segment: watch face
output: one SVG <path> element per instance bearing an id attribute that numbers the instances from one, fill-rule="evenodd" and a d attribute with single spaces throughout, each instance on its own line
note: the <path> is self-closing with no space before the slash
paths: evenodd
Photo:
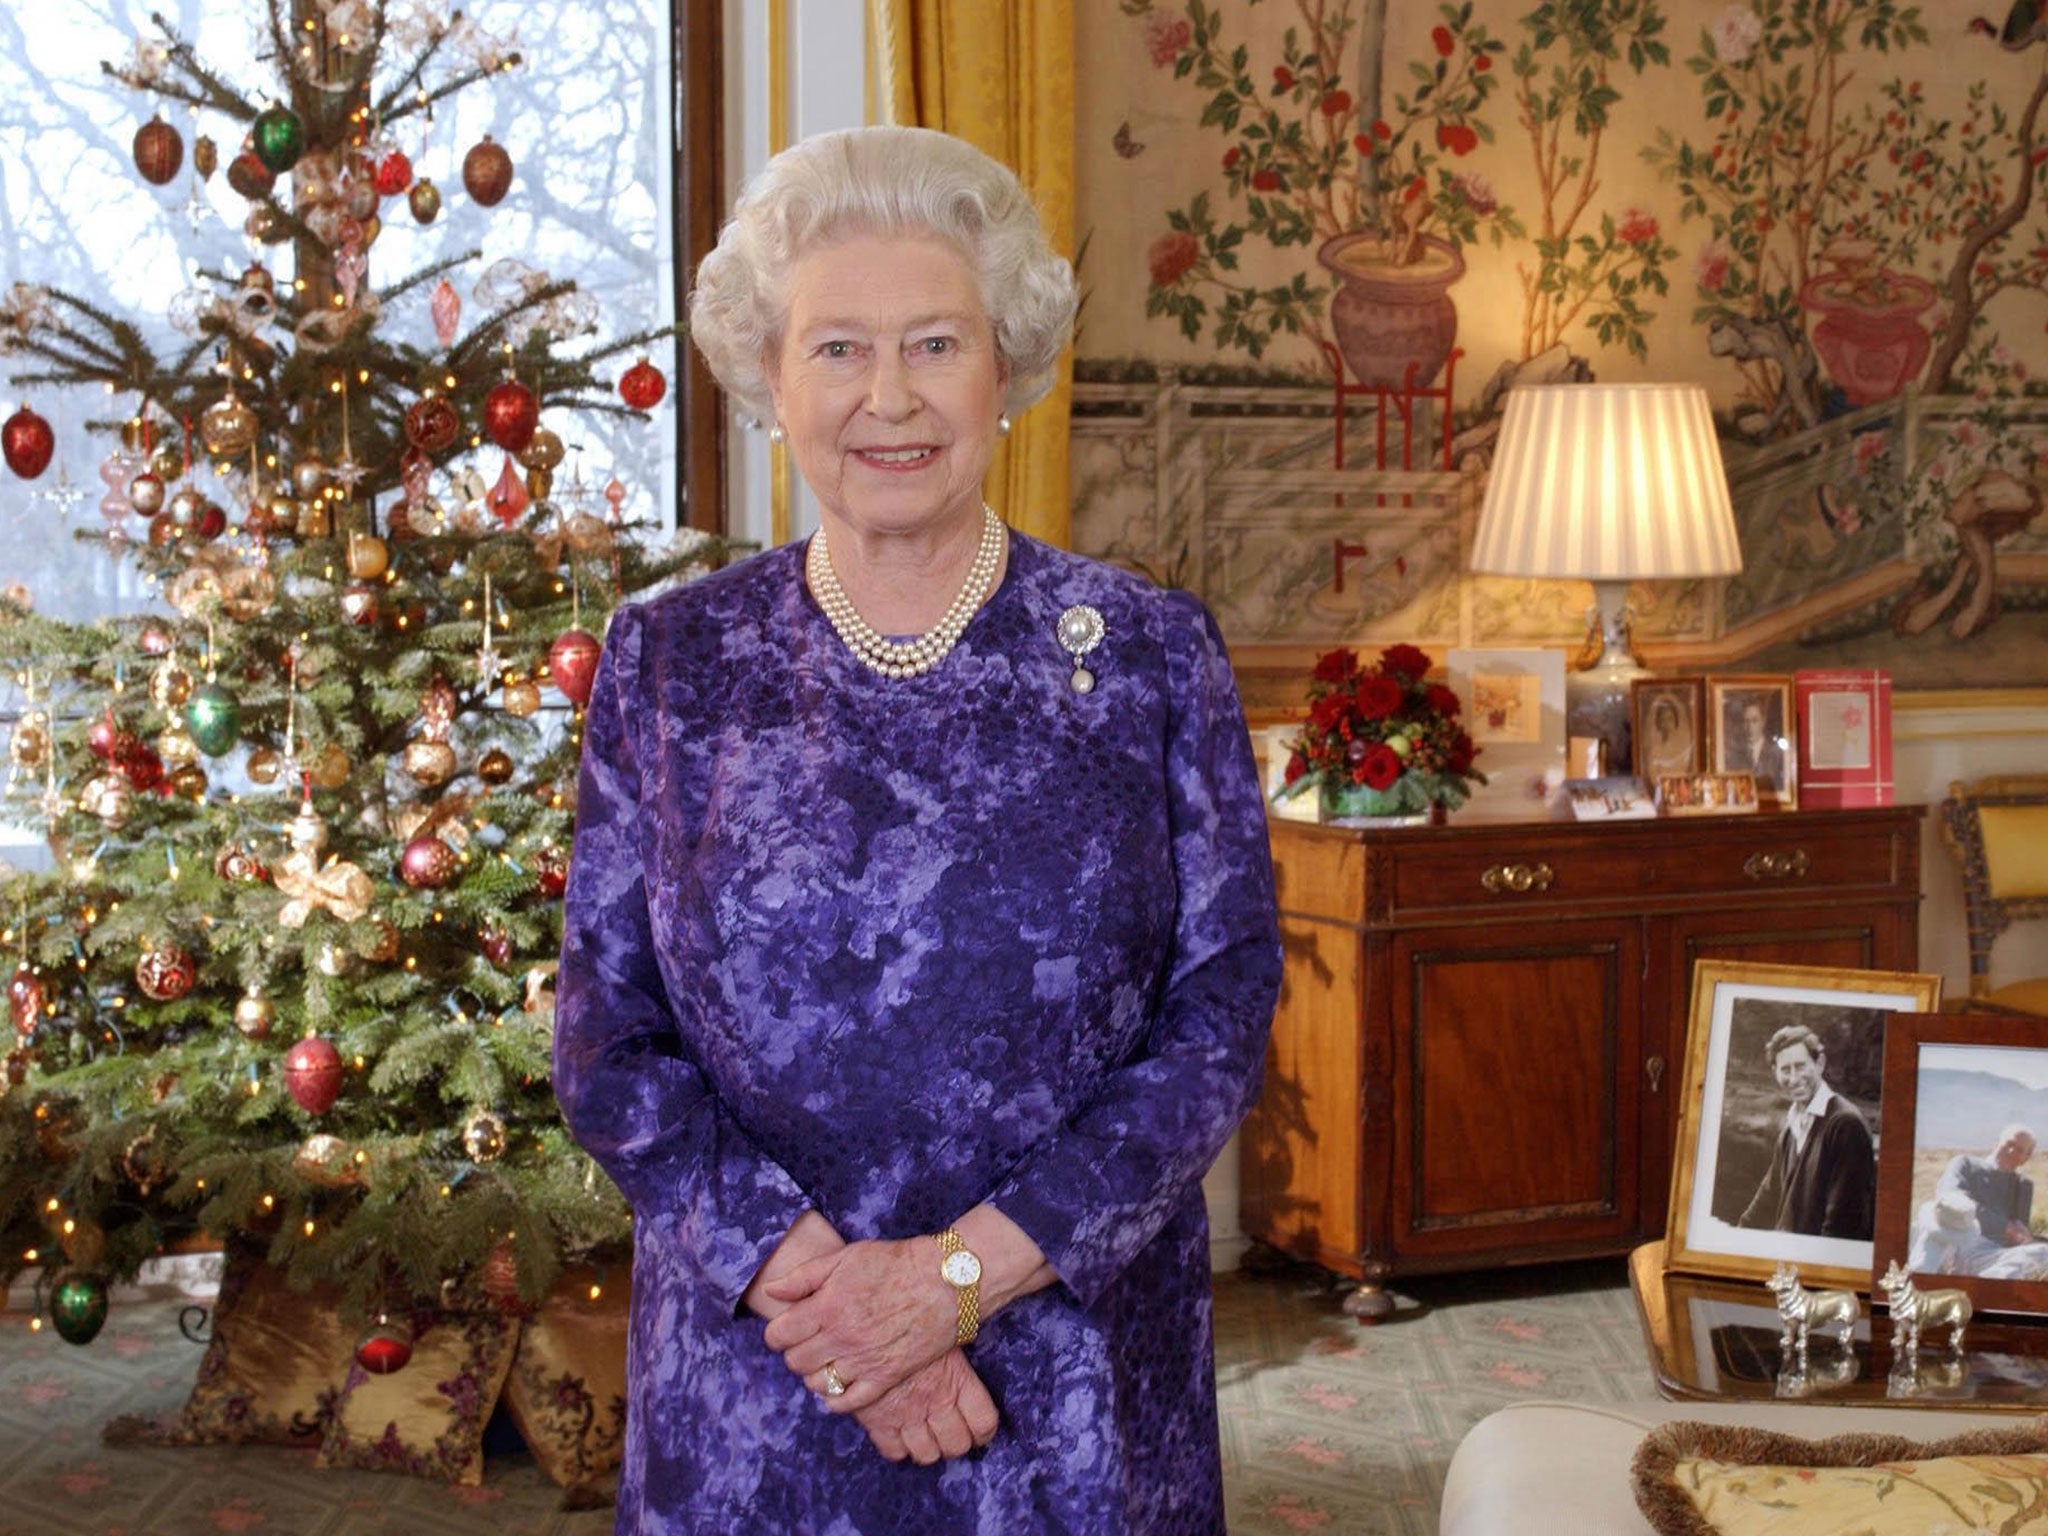
<path id="1" fill-rule="evenodd" d="M 942 1278 L 958 1289 L 977 1284 L 981 1276 L 981 1263 L 975 1255 L 966 1251 L 956 1251 L 946 1256 L 941 1267 Z"/>

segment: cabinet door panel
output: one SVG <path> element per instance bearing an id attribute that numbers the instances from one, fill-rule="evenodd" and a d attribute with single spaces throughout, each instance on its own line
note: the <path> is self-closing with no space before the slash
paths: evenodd
<path id="1" fill-rule="evenodd" d="M 1546 923 L 1538 936 L 1427 929 L 1398 939 L 1393 947 L 1394 1089 L 1393 1246 L 1402 1256 L 1626 1237 L 1635 1227 L 1637 1199 L 1636 1085 L 1641 952 L 1635 923 Z"/>

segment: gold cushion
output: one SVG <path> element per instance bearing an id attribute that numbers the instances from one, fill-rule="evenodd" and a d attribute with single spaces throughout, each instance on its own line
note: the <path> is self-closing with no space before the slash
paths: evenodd
<path id="1" fill-rule="evenodd" d="M 352 1341 L 344 1336 L 337 1314 L 338 1293 L 321 1287 L 306 1295 L 290 1290 L 282 1272 L 249 1252 L 231 1252 L 215 1306 L 211 1335 L 195 1383 L 178 1421 L 164 1437 L 182 1443 L 263 1443 L 312 1445 L 321 1437 L 352 1363 Z"/>
<path id="2" fill-rule="evenodd" d="M 509 1371 L 517 1322 L 493 1313 L 438 1317 L 415 1334 L 410 1362 L 391 1375 L 375 1376 L 352 1364 L 317 1459 L 318 1466 L 397 1471 L 471 1487 L 482 1481 L 482 1435 Z"/>
<path id="3" fill-rule="evenodd" d="M 2048 1420 L 2024 1421 L 2013 1429 L 1982 1430 L 1927 1444 L 1884 1433 L 1850 1434 L 1816 1442 L 1746 1426 L 1681 1421 L 1662 1426 L 1647 1436 L 1635 1455 L 1630 1474 L 1638 1506 L 1659 1536 L 1766 1536 L 1926 1536 L 1937 1529 L 2001 1531 L 2007 1536 L 2048 1536 L 2048 1514 L 2041 1507 L 2048 1490 Z M 2006 1524 L 2017 1512 L 2032 1509 L 2029 1519 Z"/>
<path id="4" fill-rule="evenodd" d="M 1993 989 L 1988 1000 L 2006 1008 L 2013 1008 L 2036 1014 L 2048 1015 L 2048 977 L 2039 977 L 2007 984 Z"/>
<path id="5" fill-rule="evenodd" d="M 2009 900 L 2048 896 L 2048 806 L 1984 806 L 1978 810 L 1985 852 L 1989 892 L 1994 899 Z"/>
<path id="6" fill-rule="evenodd" d="M 600 1299 L 592 1301 L 588 1293 L 600 1272 L 583 1268 L 570 1269 L 522 1331 L 504 1393 L 505 1408 L 544 1472 L 570 1492 L 577 1508 L 611 1501 L 624 1433 L 629 1294 L 624 1266 L 605 1272 Z"/>

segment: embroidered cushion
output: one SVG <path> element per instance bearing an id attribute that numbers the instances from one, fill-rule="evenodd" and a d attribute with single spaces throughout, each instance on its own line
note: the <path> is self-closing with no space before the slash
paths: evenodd
<path id="1" fill-rule="evenodd" d="M 517 1321 L 492 1313 L 431 1316 L 417 1321 L 411 1358 L 402 1369 L 387 1375 L 371 1375 L 352 1361 L 318 1456 L 319 1466 L 395 1471 L 472 1487 L 482 1481 L 482 1436 L 511 1364 Z"/>

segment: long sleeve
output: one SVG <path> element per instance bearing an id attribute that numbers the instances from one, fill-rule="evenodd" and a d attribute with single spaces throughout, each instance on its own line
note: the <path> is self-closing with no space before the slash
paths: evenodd
<path id="1" fill-rule="evenodd" d="M 1256 1098 L 1280 979 L 1281 962 L 1264 810 L 1246 728 L 1223 643 L 1205 611 L 1183 595 L 1169 594 L 1166 685 L 1169 716 L 1163 779 L 1177 897 L 1173 944 L 1156 1009 L 1139 1052 L 1107 1073 L 1089 1103 L 1050 1134 L 991 1195 L 989 1200 L 1032 1237 L 1071 1292 L 1088 1306 L 1158 1232 L 1201 1179 Z"/>
<path id="2" fill-rule="evenodd" d="M 1868 1241 L 1872 1235 L 1873 1193 L 1875 1159 L 1872 1140 L 1861 1116 L 1845 1102 L 1826 1117 L 1817 1166 L 1818 1175 L 1824 1183 L 1824 1201 L 1819 1220 L 1819 1235 Z"/>
<path id="3" fill-rule="evenodd" d="M 676 1026 L 655 954 L 643 858 L 653 838 L 642 817 L 660 813 L 643 805 L 639 746 L 633 720 L 654 707 L 641 682 L 644 612 L 628 605 L 617 612 L 599 662 L 586 715 L 578 803 L 557 995 L 553 1069 L 556 1095 L 571 1131 L 620 1187 L 634 1208 L 645 1241 L 658 1229 L 685 1247 L 692 1269 L 732 1306 L 809 1202 L 790 1174 L 758 1148 L 724 1108 Z"/>

